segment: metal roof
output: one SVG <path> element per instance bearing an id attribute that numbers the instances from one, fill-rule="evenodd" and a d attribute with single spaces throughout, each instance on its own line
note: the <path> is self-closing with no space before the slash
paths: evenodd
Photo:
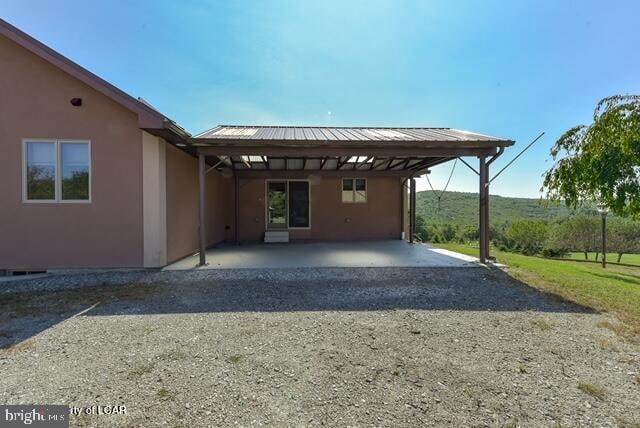
<path id="1" fill-rule="evenodd" d="M 194 139 L 211 140 L 238 140 L 238 142 L 259 142 L 268 143 L 272 141 L 307 143 L 333 141 L 345 143 L 368 142 L 382 143 L 389 142 L 462 142 L 489 143 L 498 146 L 509 146 L 513 144 L 512 140 L 505 139 L 467 131 L 450 128 L 404 127 L 325 127 L 303 126 L 255 126 L 221 125 L 195 136 Z"/>

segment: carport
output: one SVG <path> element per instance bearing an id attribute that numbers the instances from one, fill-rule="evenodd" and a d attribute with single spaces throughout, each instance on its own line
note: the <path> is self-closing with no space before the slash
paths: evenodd
<path id="1" fill-rule="evenodd" d="M 235 243 L 239 242 L 239 180 L 243 178 L 261 178 L 267 180 L 312 180 L 318 177 L 376 177 L 397 178 L 402 197 L 396 211 L 401 219 L 404 238 L 413 244 L 415 235 L 416 191 L 415 178 L 428 173 L 430 168 L 456 158 L 473 157 L 478 158 L 479 197 L 480 261 L 485 262 L 489 256 L 489 167 L 513 141 L 471 132 L 448 128 L 306 127 L 278 126 L 235 126 L 221 125 L 198 135 L 189 141 L 199 161 L 199 249 L 198 264 L 203 266 L 207 264 L 206 231 L 206 174 L 215 169 L 225 176 L 235 179 Z"/>
<path id="2" fill-rule="evenodd" d="M 200 269 L 241 269 L 245 268 L 262 269 L 319 268 L 410 267 L 422 268 L 435 267 L 451 267 L 456 268 L 477 267 L 477 259 L 461 254 L 423 244 L 410 245 L 401 240 L 386 240 L 380 241 L 320 242 L 279 244 L 253 244 L 240 246 L 229 244 L 224 244 L 206 251 L 208 264 L 200 266 Z M 164 270 L 187 270 L 199 265 L 199 255 L 196 254 L 167 266 Z"/>

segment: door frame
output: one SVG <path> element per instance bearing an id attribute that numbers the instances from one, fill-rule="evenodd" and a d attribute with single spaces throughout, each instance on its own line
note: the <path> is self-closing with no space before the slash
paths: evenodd
<path id="1" fill-rule="evenodd" d="M 301 230 L 310 230 L 312 223 L 312 196 L 311 183 L 309 179 L 288 179 L 285 178 L 281 179 L 265 179 L 264 198 L 265 222 L 265 231 Z M 289 227 L 289 182 L 308 182 L 308 191 L 309 195 L 308 200 L 309 226 L 305 227 Z M 285 182 L 285 191 L 286 195 L 285 200 L 286 219 L 284 228 L 269 228 L 268 217 L 268 208 L 269 204 L 268 199 L 268 182 Z"/>

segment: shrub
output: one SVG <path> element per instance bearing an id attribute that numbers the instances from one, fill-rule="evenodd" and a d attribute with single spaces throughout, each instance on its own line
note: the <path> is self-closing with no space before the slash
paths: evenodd
<path id="1" fill-rule="evenodd" d="M 563 258 L 567 256 L 569 254 L 570 250 L 565 248 L 560 248 L 544 247 L 541 252 L 542 256 L 550 258 Z"/>
<path id="2" fill-rule="evenodd" d="M 523 254 L 530 255 L 534 255 L 540 253 L 547 239 L 548 233 L 546 223 L 538 221 L 519 220 L 512 223 L 507 230 L 507 238 L 513 241 L 515 244 L 516 249 L 520 250 Z"/>

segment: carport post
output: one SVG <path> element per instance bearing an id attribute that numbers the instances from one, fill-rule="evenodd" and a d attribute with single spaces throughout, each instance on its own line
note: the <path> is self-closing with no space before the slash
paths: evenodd
<path id="1" fill-rule="evenodd" d="M 480 262 L 485 264 L 488 259 L 489 255 L 489 206 L 488 202 L 489 198 L 489 191 L 488 168 L 485 156 L 480 156 L 479 175 L 479 250 Z"/>
<path id="2" fill-rule="evenodd" d="M 198 155 L 199 175 L 199 266 L 203 266 L 206 265 L 206 237 L 205 222 L 206 216 L 205 209 L 206 197 L 205 199 L 206 191 L 206 168 L 205 157 L 202 153 Z"/>
<path id="3" fill-rule="evenodd" d="M 410 237 L 409 242 L 414 244 L 414 238 L 416 222 L 416 182 L 415 178 L 411 178 L 410 181 L 410 229 L 409 234 L 410 232 Z"/>

